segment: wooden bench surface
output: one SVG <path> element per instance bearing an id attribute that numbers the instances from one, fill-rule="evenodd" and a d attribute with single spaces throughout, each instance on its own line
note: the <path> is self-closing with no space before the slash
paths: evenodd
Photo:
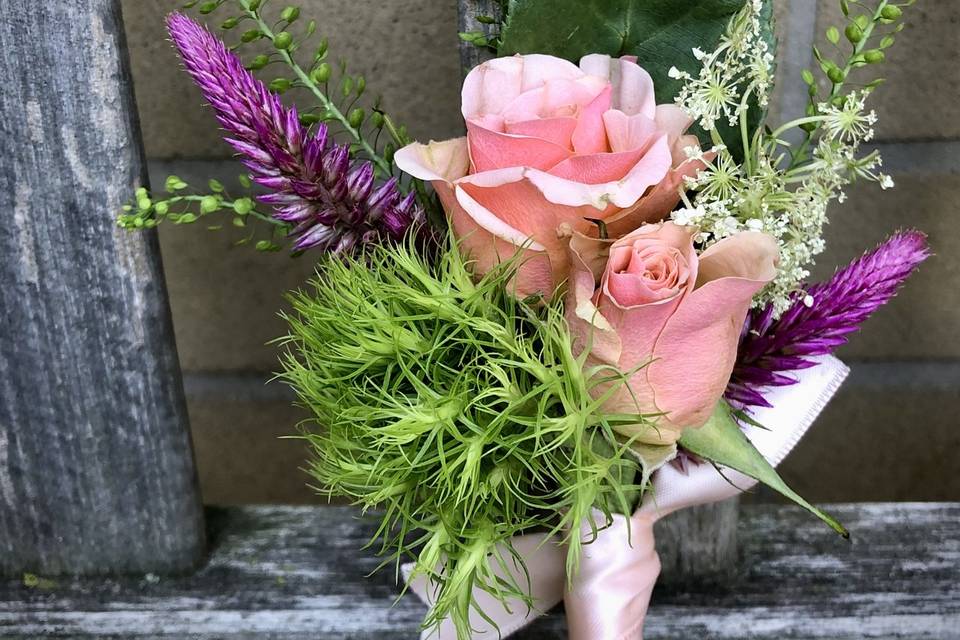
<path id="1" fill-rule="evenodd" d="M 72 638 L 307 639 L 346 640 L 415 638 L 425 608 L 410 594 L 400 599 L 393 572 L 388 569 L 367 577 L 379 562 L 370 552 L 360 549 L 374 529 L 374 521 L 359 519 L 356 510 L 346 507 L 270 507 L 211 509 L 208 516 L 212 548 L 209 563 L 194 576 L 179 578 L 148 576 L 92 579 L 30 577 L 0 582 L 0 638 L 68 637 Z M 739 526 L 741 573 L 727 585 L 656 592 L 647 625 L 646 639 L 830 638 L 834 640 L 869 638 L 960 639 L 960 503 L 835 504 L 831 509 L 852 531 L 852 541 L 844 541 L 799 508 L 775 505 L 744 505 Z M 521 640 L 565 638 L 563 614 L 558 610 L 515 637 Z"/>

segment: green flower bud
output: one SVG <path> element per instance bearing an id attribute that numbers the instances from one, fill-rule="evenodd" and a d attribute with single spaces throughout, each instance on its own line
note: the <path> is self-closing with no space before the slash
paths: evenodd
<path id="1" fill-rule="evenodd" d="M 804 69 L 802 72 L 802 78 L 804 82 L 808 85 L 812 85 L 816 82 L 813 73 L 808 69 Z"/>
<path id="2" fill-rule="evenodd" d="M 382 113 L 378 111 L 374 111 L 371 117 L 371 121 L 373 125 L 376 129 L 382 128 L 385 122 L 384 117 Z"/>
<path id="3" fill-rule="evenodd" d="M 239 215 L 243 216 L 249 214 L 253 207 L 253 201 L 249 198 L 242 198 L 234 201 L 234 211 Z"/>
<path id="4" fill-rule="evenodd" d="M 866 29 L 871 23 L 871 19 L 867 16 L 863 14 L 855 16 L 854 23 L 862 29 Z"/>
<path id="5" fill-rule="evenodd" d="M 154 209 L 157 214 L 162 216 L 167 214 L 169 210 L 169 205 L 165 202 L 160 202 L 155 205 Z"/>
<path id="6" fill-rule="evenodd" d="M 241 228 L 246 226 L 246 224 L 243 217 L 234 217 L 232 220 L 232 224 L 237 227 L 241 227 Z"/>
<path id="7" fill-rule="evenodd" d="M 210 179 L 208 182 L 208 186 L 210 190 L 216 193 L 224 192 L 224 186 L 218 180 L 214 179 Z"/>
<path id="8" fill-rule="evenodd" d="M 299 115 L 299 119 L 301 124 L 305 126 L 309 126 L 318 122 L 321 120 L 321 116 L 315 113 L 305 113 Z"/>
<path id="9" fill-rule="evenodd" d="M 320 84 L 328 82 L 332 74 L 332 66 L 328 63 L 322 63 L 313 70 L 310 78 L 315 82 Z"/>
<path id="10" fill-rule="evenodd" d="M 361 75 L 356 78 L 356 91 L 358 97 L 363 94 L 365 90 L 366 84 L 365 77 Z"/>
<path id="11" fill-rule="evenodd" d="M 239 174 L 238 177 L 238 182 L 245 188 L 249 188 L 252 186 L 252 182 L 248 174 Z"/>
<path id="12" fill-rule="evenodd" d="M 235 28 L 239 24 L 240 20 L 238 17 L 230 17 L 221 24 L 221 29 L 227 30 Z"/>
<path id="13" fill-rule="evenodd" d="M 839 31 L 836 27 L 832 26 L 827 29 L 826 34 L 827 40 L 833 44 L 838 44 L 840 39 L 840 35 Z"/>
<path id="14" fill-rule="evenodd" d="M 827 74 L 828 78 L 835 84 L 839 84 L 845 80 L 845 73 L 839 67 L 833 66 L 828 69 Z"/>
<path id="15" fill-rule="evenodd" d="M 144 222 L 143 218 L 139 217 L 135 217 L 133 220 L 133 226 L 136 228 L 140 228 L 143 226 Z"/>
<path id="16" fill-rule="evenodd" d="M 292 84 L 290 80 L 286 78 L 276 78 L 269 83 L 268 87 L 272 92 L 281 94 L 285 92 L 291 88 Z"/>
<path id="17" fill-rule="evenodd" d="M 211 195 L 209 195 L 202 198 L 200 204 L 200 211 L 205 214 L 217 211 L 220 207 L 220 202 L 218 198 Z"/>
<path id="18" fill-rule="evenodd" d="M 315 60 L 319 61 L 323 59 L 326 55 L 328 50 L 328 39 L 325 37 L 321 39 L 315 54 Z"/>
<path id="19" fill-rule="evenodd" d="M 277 49 L 284 50 L 288 49 L 291 45 L 293 41 L 293 37 L 290 33 L 285 31 L 282 31 L 274 35 L 274 45 Z"/>
<path id="20" fill-rule="evenodd" d="M 140 199 L 148 197 L 148 190 L 144 187 L 139 187 L 135 192 L 135 198 Z"/>
<path id="21" fill-rule="evenodd" d="M 884 52 L 878 49 L 875 49 L 864 52 L 864 57 L 865 61 L 869 64 L 875 64 L 883 62 L 885 60 L 885 56 Z"/>
<path id="22" fill-rule="evenodd" d="M 849 23 L 845 29 L 845 35 L 848 41 L 855 45 L 863 39 L 863 31 L 859 26 L 853 23 Z"/>
<path id="23" fill-rule="evenodd" d="M 354 87 L 354 83 L 353 78 L 346 74 L 342 79 L 341 84 L 342 93 L 344 97 L 350 96 L 352 92 Z"/>
<path id="24" fill-rule="evenodd" d="M 254 57 L 250 64 L 248 65 L 248 69 L 253 70 L 259 70 L 265 67 L 269 64 L 270 60 L 268 56 L 263 54 L 261 54 Z"/>
<path id="25" fill-rule="evenodd" d="M 902 15 L 902 10 L 898 6 L 894 5 L 885 5 L 881 11 L 881 17 L 888 20 L 894 20 L 900 18 Z"/>
<path id="26" fill-rule="evenodd" d="M 200 5 L 198 10 L 200 13 L 205 15 L 210 13 L 217 9 L 219 3 L 215 1 L 204 2 L 204 3 Z"/>
<path id="27" fill-rule="evenodd" d="M 146 211 L 150 209 L 152 205 L 152 202 L 150 198 L 146 196 L 142 197 L 143 198 L 138 198 L 137 203 L 137 207 L 142 211 Z"/>
<path id="28" fill-rule="evenodd" d="M 195 222 L 197 220 L 197 216 L 192 213 L 185 213 L 179 217 L 179 218 L 176 222 L 179 224 L 187 224 Z"/>
<path id="29" fill-rule="evenodd" d="M 166 178 L 165 184 L 165 188 L 167 192 L 174 192 L 186 188 L 188 185 L 176 175 L 171 175 Z"/>
<path id="30" fill-rule="evenodd" d="M 257 29 L 252 29 L 244 32 L 241 36 L 241 42 L 248 43 L 258 39 L 264 35 Z"/>
<path id="31" fill-rule="evenodd" d="M 365 118 L 365 112 L 363 108 L 355 108 L 349 112 L 347 119 L 350 125 L 354 128 L 359 128 L 362 124 Z"/>
<path id="32" fill-rule="evenodd" d="M 153 228 L 157 226 L 157 222 L 155 219 L 151 218 L 150 219 L 146 219 L 144 222 L 144 226 L 147 228 Z"/>
<path id="33" fill-rule="evenodd" d="M 383 155 L 384 159 L 388 162 L 392 162 L 396 149 L 392 143 L 388 143 L 384 149 Z"/>
<path id="34" fill-rule="evenodd" d="M 247 0 L 247 8 L 252 11 L 258 10 L 261 4 L 261 0 Z"/>
<path id="35" fill-rule="evenodd" d="M 282 11 L 280 15 L 280 19 L 288 23 L 295 21 L 299 17 L 300 13 L 300 9 L 295 6 L 286 6 Z"/>

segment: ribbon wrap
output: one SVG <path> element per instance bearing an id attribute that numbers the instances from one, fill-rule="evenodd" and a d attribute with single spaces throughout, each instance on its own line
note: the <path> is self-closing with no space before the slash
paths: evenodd
<path id="1" fill-rule="evenodd" d="M 732 470 L 725 470 L 722 477 L 711 464 L 691 465 L 685 473 L 668 464 L 653 475 L 653 491 L 648 491 L 638 509 L 630 519 L 616 514 L 612 523 L 595 535 L 589 523 L 582 524 L 580 534 L 587 543 L 582 548 L 579 572 L 568 582 L 565 573 L 566 547 L 557 539 L 547 539 L 541 534 L 514 537 L 510 542 L 526 563 L 527 575 L 518 567 L 511 572 L 518 585 L 527 586 L 535 605 L 531 608 L 518 601 L 502 603 L 482 590 L 474 590 L 475 603 L 496 623 L 492 624 L 474 611 L 470 612 L 474 640 L 505 638 L 564 600 L 570 640 L 642 640 L 642 626 L 661 565 L 654 546 L 653 526 L 657 520 L 679 509 L 727 499 L 757 484 L 754 479 Z M 849 368 L 833 356 L 816 357 L 817 366 L 796 372 L 797 384 L 770 389 L 765 395 L 774 407 L 754 409 L 753 417 L 767 429 L 745 426 L 747 436 L 771 464 L 777 466 L 796 445 L 848 375 Z M 444 620 L 439 626 L 422 631 L 421 640 L 458 640 L 451 620 Z M 430 587 L 422 577 L 410 580 L 412 564 L 402 567 L 411 589 L 429 606 L 433 600 Z"/>

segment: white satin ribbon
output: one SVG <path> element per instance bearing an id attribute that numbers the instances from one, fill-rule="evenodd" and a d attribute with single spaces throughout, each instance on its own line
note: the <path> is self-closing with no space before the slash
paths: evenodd
<path id="1" fill-rule="evenodd" d="M 495 626 L 474 612 L 470 612 L 474 639 L 506 638 L 564 599 L 570 640 L 641 640 L 643 621 L 660 566 L 654 547 L 653 523 L 677 509 L 724 500 L 757 484 L 752 478 L 727 468 L 722 477 L 711 464 L 689 465 L 685 473 L 668 464 L 653 474 L 653 491 L 648 491 L 636 513 L 629 519 L 615 515 L 614 522 L 594 539 L 588 524 L 581 526 L 581 535 L 591 543 L 583 547 L 579 572 L 567 586 L 565 572 L 566 547 L 555 541 L 546 541 L 542 535 L 519 536 L 511 542 L 525 560 L 528 573 L 510 571 L 522 587 L 530 575 L 529 589 L 535 604 L 532 610 L 520 601 L 504 604 L 480 589 L 474 592 L 475 603 L 495 622 Z M 817 357 L 817 366 L 797 372 L 798 384 L 771 389 L 765 394 L 773 407 L 755 409 L 752 417 L 767 429 L 745 426 L 747 436 L 770 463 L 776 467 L 797 444 L 849 374 L 849 368 L 833 356 Z M 422 576 L 410 580 L 412 563 L 401 568 L 411 589 L 429 606 L 433 600 L 430 587 Z M 422 631 L 421 640 L 458 640 L 449 618 L 436 627 Z"/>

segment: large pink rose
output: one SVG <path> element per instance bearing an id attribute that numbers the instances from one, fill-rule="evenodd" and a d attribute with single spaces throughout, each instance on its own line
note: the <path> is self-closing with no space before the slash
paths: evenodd
<path id="1" fill-rule="evenodd" d="M 701 426 L 710 417 L 727 384 L 734 366 L 740 332 L 754 294 L 775 277 L 778 254 L 776 239 L 759 232 L 742 232 L 720 241 L 698 256 L 692 241 L 697 229 L 668 222 L 644 226 L 607 245 L 608 253 L 596 251 L 597 240 L 575 235 L 570 241 L 571 281 L 567 294 L 566 314 L 577 349 L 591 348 L 590 365 L 606 364 L 630 375 L 628 382 L 617 387 L 605 408 L 610 412 L 658 414 L 655 430 L 644 426 L 637 439 L 658 445 L 674 442 L 684 428 Z M 623 428 L 624 435 L 638 435 L 635 428 Z"/>
<path id="2" fill-rule="evenodd" d="M 569 264 L 566 237 L 572 231 L 587 233 L 593 225 L 587 218 L 604 220 L 614 238 L 636 228 L 640 223 L 661 220 L 676 205 L 683 176 L 692 174 L 702 165 L 688 160 L 682 149 L 697 145 L 696 137 L 683 135 L 691 120 L 675 105 L 656 105 L 652 78 L 630 57 L 615 59 L 602 55 L 587 55 L 578 65 L 545 54 L 496 58 L 471 70 L 462 89 L 462 112 L 466 122 L 467 137 L 447 141 L 408 145 L 395 155 L 399 169 L 433 183 L 464 250 L 473 258 L 479 274 L 525 247 L 526 255 L 515 286 L 521 295 L 539 292 L 549 295 L 568 276 Z"/>

